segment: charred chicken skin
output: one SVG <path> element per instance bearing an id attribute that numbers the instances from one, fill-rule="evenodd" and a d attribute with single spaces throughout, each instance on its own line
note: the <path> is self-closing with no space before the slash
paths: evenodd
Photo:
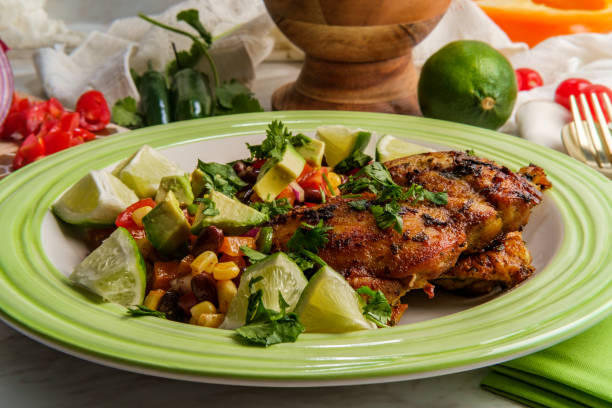
<path id="1" fill-rule="evenodd" d="M 287 250 L 287 243 L 301 223 L 315 224 L 321 220 L 333 229 L 328 232 L 329 242 L 317 253 L 321 258 L 345 277 L 354 288 L 366 285 L 375 290 L 380 289 L 392 305 L 397 305 L 400 299 L 408 290 L 422 288 L 433 297 L 433 282 L 437 279 L 447 279 L 442 282 L 464 280 L 476 281 L 480 272 L 483 281 L 501 282 L 507 286 L 518 283 L 521 279 L 503 279 L 493 273 L 493 269 L 482 266 L 474 270 L 469 262 L 487 265 L 486 257 L 500 258 L 500 253 L 484 251 L 493 242 L 501 240 L 509 233 L 520 230 L 527 222 L 532 208 L 542 201 L 541 187 L 531 181 L 529 175 L 536 175 L 541 183 L 548 182 L 542 170 L 536 166 L 531 166 L 522 173 L 515 173 L 493 162 L 460 152 L 451 151 L 428 153 L 411 156 L 384 163 L 395 182 L 405 188 L 416 182 L 432 192 L 448 192 L 447 205 L 437 205 L 426 201 L 400 203 L 403 225 L 401 234 L 391 228 L 381 231 L 370 211 L 358 211 L 348 203 L 356 198 L 333 197 L 323 204 L 312 207 L 299 207 L 271 221 L 274 231 L 274 246 L 276 250 Z M 530 257 L 524 245 L 514 261 L 525 264 L 524 272 L 529 270 Z M 368 205 L 372 205 L 374 198 L 366 194 L 360 198 L 369 200 Z M 508 235 L 508 239 L 517 244 L 515 235 Z"/>

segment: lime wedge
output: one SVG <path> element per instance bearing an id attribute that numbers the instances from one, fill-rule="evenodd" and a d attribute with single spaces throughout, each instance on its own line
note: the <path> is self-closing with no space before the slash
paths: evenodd
<path id="1" fill-rule="evenodd" d="M 317 137 L 325 143 L 324 155 L 328 165 L 334 167 L 341 161 L 349 156 L 353 150 L 357 141 L 359 134 L 362 130 L 357 129 L 353 130 L 341 125 L 327 125 L 325 126 L 319 126 L 316 131 Z"/>
<path id="2" fill-rule="evenodd" d="M 116 230 L 96 249 L 83 260 L 74 270 L 70 276 L 70 280 L 111 302 L 117 303 L 126 306 L 141 304 L 144 298 L 146 282 L 146 267 L 137 245 L 131 234 L 125 229 L 120 227 Z"/>
<path id="3" fill-rule="evenodd" d="M 300 268 L 285 253 L 279 252 L 268 257 L 262 261 L 248 268 L 242 275 L 237 293 L 230 305 L 225 319 L 220 328 L 227 329 L 234 329 L 245 324 L 247 303 L 250 294 L 249 285 L 250 280 L 259 276 L 264 278 L 253 285 L 252 292 L 263 289 L 263 302 L 266 308 L 280 311 L 279 300 L 279 291 L 289 305 L 286 311 L 291 312 L 297 303 L 304 288 L 308 282 Z"/>
<path id="4" fill-rule="evenodd" d="M 380 138 L 376 146 L 376 160 L 380 162 L 387 162 L 399 158 L 433 151 L 433 150 L 424 146 L 407 142 L 390 135 L 386 135 Z"/>
<path id="5" fill-rule="evenodd" d="M 62 195 L 57 202 L 52 205 L 52 210 L 54 214 L 67 223 L 82 226 L 112 226 L 118 214 L 131 204 L 139 200 L 136 194 L 116 177 L 104 171 L 91 171 Z"/>
<path id="6" fill-rule="evenodd" d="M 306 327 L 306 332 L 329 333 L 337 333 L 376 328 L 375 324 L 365 319 L 362 313 L 361 304 L 359 296 L 342 276 L 327 265 L 313 275 L 305 288 L 295 309 L 300 321 Z"/>
<path id="7" fill-rule="evenodd" d="M 144 145 L 128 159 L 121 162 L 116 166 L 112 173 L 116 176 L 129 187 L 141 198 L 150 197 L 154 197 L 159 186 L 161 179 L 166 176 L 178 175 L 180 176 L 186 174 L 176 164 L 148 145 Z"/>

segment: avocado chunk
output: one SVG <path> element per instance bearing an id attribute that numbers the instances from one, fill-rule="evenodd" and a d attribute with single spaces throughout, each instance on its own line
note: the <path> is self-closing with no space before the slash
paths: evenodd
<path id="1" fill-rule="evenodd" d="M 205 183 L 205 173 L 201 169 L 197 168 L 191 173 L 191 187 L 194 197 L 197 198 L 202 197 L 202 196 L 206 190 Z"/>
<path id="2" fill-rule="evenodd" d="M 146 236 L 153 246 L 161 253 L 168 256 L 172 256 L 180 253 L 186 248 L 186 244 L 190 236 L 190 226 L 181 209 L 178 201 L 172 191 L 168 191 L 163 201 L 156 205 L 142 220 Z"/>
<path id="3" fill-rule="evenodd" d="M 154 197 L 159 187 L 159 183 L 164 176 L 185 174 L 176 164 L 148 145 L 144 145 L 128 159 L 120 162 L 111 173 L 118 178 L 135 192 L 139 198 Z"/>
<path id="4" fill-rule="evenodd" d="M 290 145 L 288 145 L 283 155 L 281 160 L 275 163 L 271 162 L 271 166 L 267 168 L 267 171 L 262 171 L 253 189 L 260 198 L 265 201 L 273 201 L 278 195 L 282 191 L 294 180 L 301 174 L 305 164 L 304 158 Z M 266 164 L 262 170 L 266 170 Z"/>
<path id="5" fill-rule="evenodd" d="M 297 151 L 307 162 L 316 167 L 320 167 L 321 165 L 325 149 L 325 143 L 317 139 L 311 139 L 310 142 L 302 146 L 296 148 Z"/>
<path id="6" fill-rule="evenodd" d="M 243 233 L 255 226 L 267 221 L 268 219 L 266 215 L 246 205 L 235 199 L 230 198 L 223 194 L 217 191 L 213 191 L 205 197 L 210 198 L 214 204 L 217 215 L 205 215 L 204 211 L 211 206 L 206 203 L 201 202 L 196 212 L 194 222 L 191 228 L 191 232 L 196 235 L 200 234 L 207 226 L 213 225 L 221 229 L 228 234 L 238 234 Z"/>
<path id="7" fill-rule="evenodd" d="M 155 197 L 155 201 L 158 203 L 164 200 L 168 192 L 172 191 L 181 205 L 188 205 L 193 203 L 194 197 L 190 183 L 186 174 L 180 175 L 182 176 L 175 175 L 163 177 L 160 182 L 160 185 Z"/>

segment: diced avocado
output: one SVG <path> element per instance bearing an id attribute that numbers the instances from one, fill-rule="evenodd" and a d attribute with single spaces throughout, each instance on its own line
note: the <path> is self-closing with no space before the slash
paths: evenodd
<path id="1" fill-rule="evenodd" d="M 239 234 L 245 232 L 251 228 L 267 221 L 266 215 L 246 205 L 235 199 L 230 198 L 220 192 L 212 191 L 208 196 L 214 203 L 218 214 L 212 216 L 208 215 L 204 215 L 203 211 L 208 207 L 203 203 L 199 204 L 191 231 L 192 233 L 197 235 L 207 226 L 213 225 L 221 229 L 226 233 L 231 234 Z"/>
<path id="2" fill-rule="evenodd" d="M 155 197 L 155 201 L 158 203 L 164 200 L 168 192 L 172 191 L 181 205 L 183 204 L 188 205 L 193 203 L 194 197 L 190 183 L 186 174 L 180 176 L 176 175 L 163 177 L 160 182 L 159 188 Z"/>
<path id="3" fill-rule="evenodd" d="M 191 173 L 191 186 L 194 197 L 197 198 L 202 197 L 205 191 L 205 182 L 204 173 L 201 169 L 197 168 Z"/>
<path id="4" fill-rule="evenodd" d="M 322 161 L 325 148 L 325 143 L 317 139 L 311 139 L 311 142 L 304 145 L 296 148 L 297 152 L 310 164 L 317 167 L 321 166 Z"/>
<path id="5" fill-rule="evenodd" d="M 301 174 L 305 164 L 304 158 L 290 145 L 288 145 L 281 160 L 276 163 L 267 170 L 261 174 L 253 188 L 257 195 L 264 201 L 273 201 L 279 193 L 283 190 L 294 180 Z"/>
<path id="6" fill-rule="evenodd" d="M 160 253 L 170 256 L 180 253 L 185 247 L 190 235 L 190 226 L 173 192 L 169 191 L 166 195 L 165 199 L 154 207 L 142 220 L 147 238 L 151 243 Z"/>
<path id="7" fill-rule="evenodd" d="M 185 173 L 174 163 L 148 145 L 144 145 L 128 159 L 119 163 L 111 173 L 117 177 L 129 187 L 141 198 L 150 197 L 154 197 L 158 188 L 162 177 L 172 175 L 181 175 Z"/>

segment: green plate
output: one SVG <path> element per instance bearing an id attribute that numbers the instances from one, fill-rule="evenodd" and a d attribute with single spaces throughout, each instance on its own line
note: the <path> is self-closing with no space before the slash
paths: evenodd
<path id="1" fill-rule="evenodd" d="M 478 128 L 427 119 L 384 114 L 306 111 L 237 115 L 184 122 L 139 130 L 74 147 L 25 167 L 0 182 L 0 223 L 4 235 L 0 249 L 0 305 L 2 317 L 14 326 L 48 345 L 93 361 L 138 372 L 197 381 L 274 386 L 305 386 L 368 383 L 425 377 L 464 370 L 499 362 L 549 346 L 576 334 L 605 317 L 612 306 L 612 183 L 596 172 L 562 154 L 510 136 Z M 534 213 L 524 234 L 539 272 L 514 290 L 493 297 L 470 300 L 443 295 L 429 302 L 416 295 L 399 327 L 338 335 L 304 334 L 296 343 L 275 345 L 266 349 L 241 345 L 233 337 L 232 332 L 181 324 L 154 318 L 125 318 L 125 309 L 113 304 L 100 303 L 70 285 L 66 276 L 87 251 L 49 212 L 49 207 L 61 193 L 90 170 L 108 167 L 146 143 L 156 147 L 187 170 L 194 168 L 197 159 L 224 161 L 246 156 L 245 141 L 260 141 L 267 125 L 272 119 L 282 119 L 294 131 L 311 132 L 320 124 L 340 124 L 372 130 L 379 135 L 388 133 L 436 148 L 475 149 L 476 153 L 504 164 L 515 170 L 531 161 L 546 169 L 554 186 Z"/>

